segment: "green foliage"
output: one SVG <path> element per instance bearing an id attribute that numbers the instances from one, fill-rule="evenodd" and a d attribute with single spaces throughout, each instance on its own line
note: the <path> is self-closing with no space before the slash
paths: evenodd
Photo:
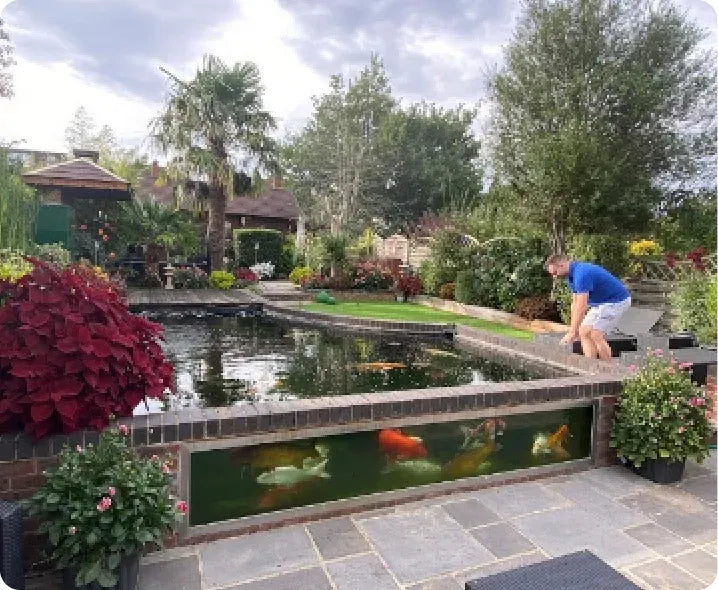
<path id="1" fill-rule="evenodd" d="M 328 264 L 328 255 L 323 240 L 318 236 L 307 236 L 304 253 L 305 257 L 305 264 L 313 269 L 319 269 L 327 264 Z"/>
<path id="2" fill-rule="evenodd" d="M 693 332 L 702 344 L 715 345 L 717 340 L 716 291 L 718 287 L 717 279 L 703 272 L 694 270 L 683 276 L 669 296 L 670 305 L 674 315 L 672 322 L 672 328 L 676 330 Z"/>
<path id="3" fill-rule="evenodd" d="M 715 79 L 714 56 L 699 47 L 706 34 L 672 3 L 643 0 L 628 3 L 611 0 L 525 0 L 513 37 L 504 52 L 504 66 L 491 78 L 490 91 L 495 107 L 492 125 L 494 166 L 500 178 L 512 186 L 530 214 L 551 234 L 552 250 L 561 251 L 566 233 L 616 232 L 622 234 L 645 231 L 662 196 L 656 184 L 657 177 L 687 178 L 715 148 Z"/>
<path id="4" fill-rule="evenodd" d="M 542 294 L 518 299 L 515 311 L 517 315 L 528 320 L 542 320 L 555 321 L 559 318 L 556 303 L 550 299 L 548 294 Z"/>
<path id="5" fill-rule="evenodd" d="M 619 278 L 625 276 L 629 267 L 629 259 L 626 241 L 616 236 L 608 234 L 578 234 L 569 238 L 567 246 L 567 255 L 571 258 L 579 261 L 590 262 L 600 265 Z"/>
<path id="6" fill-rule="evenodd" d="M 361 235 L 357 239 L 347 246 L 347 254 L 362 257 L 370 257 L 374 256 L 375 250 L 375 241 L 378 237 L 372 228 L 365 228 Z"/>
<path id="7" fill-rule="evenodd" d="M 436 295 L 440 286 L 446 283 L 455 282 L 457 271 L 470 269 L 472 256 L 476 249 L 472 246 L 468 246 L 464 244 L 461 233 L 453 229 L 445 229 L 436 234 L 431 244 L 431 250 L 429 258 L 423 263 L 420 269 L 420 274 L 426 294 Z"/>
<path id="8" fill-rule="evenodd" d="M 473 271 L 469 270 L 463 270 L 456 273 L 455 288 L 455 301 L 466 304 L 471 304 L 476 302 L 476 291 L 475 286 L 476 282 L 476 278 Z"/>
<path id="9" fill-rule="evenodd" d="M 63 268 L 67 266 L 71 263 L 71 255 L 70 251 L 64 248 L 62 244 L 58 243 L 54 244 L 48 244 L 36 245 L 33 249 L 33 256 L 49 264 L 58 268 Z"/>
<path id="10" fill-rule="evenodd" d="M 665 458 L 674 461 L 695 457 L 700 463 L 708 454 L 708 443 L 710 428 L 706 413 L 710 403 L 703 390 L 692 383 L 686 365 L 677 366 L 675 361 L 669 361 L 659 356 L 649 356 L 645 366 L 631 379 L 624 383 L 623 390 L 618 399 L 615 418 L 610 435 L 610 443 L 617 451 L 618 455 L 638 467 L 647 459 Z"/>
<path id="11" fill-rule="evenodd" d="M 32 271 L 32 265 L 24 259 L 22 253 L 7 249 L 0 249 L 0 281 L 14 282 Z"/>
<path id="12" fill-rule="evenodd" d="M 566 280 L 561 279 L 554 282 L 553 293 L 553 297 L 556 303 L 561 321 L 565 324 L 570 324 L 571 316 L 571 310 L 572 294 Z"/>
<path id="13" fill-rule="evenodd" d="M 296 252 L 295 249 L 295 237 L 291 235 L 287 235 L 282 244 L 279 260 L 277 261 L 275 271 L 277 275 L 286 276 L 289 274 L 295 265 Z"/>
<path id="14" fill-rule="evenodd" d="M 30 513 L 41 517 L 40 532 L 47 533 L 53 550 L 53 558 L 60 568 L 70 567 L 77 570 L 76 584 L 80 586 L 96 582 L 102 587 L 113 586 L 117 580 L 120 561 L 125 556 L 139 552 L 149 544 L 161 547 L 164 534 L 171 531 L 186 510 L 186 503 L 174 501 L 171 495 L 170 464 L 157 458 L 141 459 L 128 448 L 123 435 L 107 429 L 101 434 L 99 444 L 73 450 L 66 446 L 59 454 L 59 467 L 46 473 L 46 481 L 29 502 Z"/>
<path id="15" fill-rule="evenodd" d="M 36 193 L 22 181 L 18 167 L 10 163 L 7 158 L 7 151 L 0 148 L 0 249 L 9 248 L 9 249 L 27 251 L 34 238 L 35 221 L 39 203 Z"/>
<path id="16" fill-rule="evenodd" d="M 718 238 L 717 233 L 718 225 L 716 191 L 706 191 L 696 194 L 682 194 L 665 206 L 659 215 L 656 224 L 655 235 L 665 251 L 683 254 L 701 246 L 707 247 L 709 251 L 715 251 Z"/>
<path id="17" fill-rule="evenodd" d="M 0 98 L 12 98 L 14 94 L 12 78 L 10 67 L 14 65 L 15 61 L 13 57 L 13 47 L 10 42 L 10 38 L 4 26 L 3 20 L 0 17 Z"/>
<path id="18" fill-rule="evenodd" d="M 524 203 L 510 187 L 494 182 L 487 193 L 478 200 L 474 207 L 463 220 L 467 233 L 482 242 L 495 238 L 537 238 L 545 236 L 545 230 L 530 211 L 525 210 Z"/>
<path id="19" fill-rule="evenodd" d="M 249 267 L 260 262 L 270 262 L 277 267 L 282 257 L 282 235 L 280 231 L 268 229 L 235 229 L 233 232 L 233 238 L 235 254 L 235 264 L 239 267 Z M 258 250 L 255 250 L 255 244 L 259 244 Z"/>
<path id="20" fill-rule="evenodd" d="M 298 285 L 301 284 L 303 278 L 311 276 L 313 272 L 313 268 L 306 266 L 299 267 L 295 267 L 289 275 L 289 280 L 293 283 Z"/>
<path id="21" fill-rule="evenodd" d="M 179 268 L 174 271 L 173 276 L 173 284 L 176 289 L 197 289 L 206 288 L 209 284 L 207 273 L 202 269 L 195 267 L 190 267 L 186 268 Z"/>
<path id="22" fill-rule="evenodd" d="M 223 290 L 229 290 L 235 285 L 235 278 L 233 274 L 229 272 L 221 270 L 216 270 L 211 272 L 209 279 L 209 285 L 213 288 Z"/>
<path id="23" fill-rule="evenodd" d="M 322 291 L 316 295 L 315 300 L 318 303 L 332 305 L 336 305 L 336 299 L 328 294 L 326 291 Z"/>
<path id="24" fill-rule="evenodd" d="M 455 293 L 456 285 L 453 281 L 449 283 L 446 283 L 440 286 L 438 290 L 438 297 L 442 299 L 449 300 L 455 300 Z"/>

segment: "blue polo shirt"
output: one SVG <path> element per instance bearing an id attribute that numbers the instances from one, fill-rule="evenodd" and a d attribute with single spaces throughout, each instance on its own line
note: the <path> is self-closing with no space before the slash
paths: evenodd
<path id="1" fill-rule="evenodd" d="M 622 282 L 602 267 L 591 263 L 581 262 L 571 262 L 569 266 L 568 284 L 572 292 L 577 294 L 584 293 L 589 293 L 588 303 L 592 306 L 600 305 L 606 303 L 617 303 L 629 298 L 630 294 Z"/>

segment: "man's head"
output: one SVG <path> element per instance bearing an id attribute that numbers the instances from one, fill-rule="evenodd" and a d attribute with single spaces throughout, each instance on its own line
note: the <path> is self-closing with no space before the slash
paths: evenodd
<path id="1" fill-rule="evenodd" d="M 560 254 L 555 254 L 547 258 L 544 267 L 551 276 L 555 278 L 560 278 L 568 276 L 570 261 L 567 256 Z"/>

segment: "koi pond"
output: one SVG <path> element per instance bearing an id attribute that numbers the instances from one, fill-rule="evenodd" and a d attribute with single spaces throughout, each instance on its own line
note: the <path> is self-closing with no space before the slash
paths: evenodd
<path id="1" fill-rule="evenodd" d="M 452 386 L 484 382 L 523 380 L 545 377 L 547 369 L 521 366 L 518 361 L 484 358 L 453 347 L 451 339 L 439 338 L 412 339 L 391 335 L 372 335 L 338 333 L 279 323 L 260 317 L 219 317 L 198 312 L 151 317 L 165 326 L 165 352 L 175 368 L 176 394 L 168 397 L 161 407 L 152 407 L 151 411 L 192 407 L 219 407 L 245 403 L 383 391 Z M 141 404 L 138 414 L 146 410 Z"/>
<path id="2" fill-rule="evenodd" d="M 190 525 L 201 525 L 260 513 L 434 483 L 584 458 L 590 455 L 592 407 L 579 407 L 562 410 L 512 415 L 501 418 L 479 419 L 337 435 L 304 440 L 197 452 L 191 453 L 190 500 Z"/>

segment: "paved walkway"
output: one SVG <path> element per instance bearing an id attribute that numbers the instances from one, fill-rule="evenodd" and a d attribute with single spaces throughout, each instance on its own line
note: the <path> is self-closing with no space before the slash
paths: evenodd
<path id="1" fill-rule="evenodd" d="M 688 465 L 684 482 L 670 486 L 656 486 L 619 466 L 583 472 L 579 474 L 442 497 L 437 499 L 222 540 L 194 547 L 173 549 L 144 558 L 141 574 L 140 590 L 460 590 L 465 581 L 586 548 L 644 588 L 687 590 L 706 588 L 716 576 L 716 481 L 715 454 L 704 466 Z"/>

